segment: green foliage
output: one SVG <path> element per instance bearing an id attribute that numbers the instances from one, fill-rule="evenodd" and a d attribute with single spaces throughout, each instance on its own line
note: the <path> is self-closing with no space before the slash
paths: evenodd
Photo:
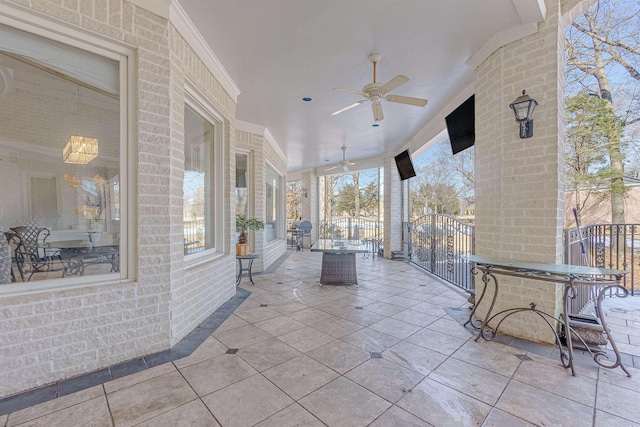
<path id="1" fill-rule="evenodd" d="M 611 167 L 611 154 L 610 145 L 620 143 L 623 126 L 607 101 L 599 97 L 588 94 L 582 94 L 569 98 L 566 103 L 567 125 L 567 147 L 565 162 L 567 175 L 570 185 L 573 189 L 596 189 L 604 187 L 609 187 L 614 173 Z M 621 189 L 609 189 L 619 191 Z"/>
<path id="2" fill-rule="evenodd" d="M 255 218 L 247 218 L 242 215 L 236 215 L 236 231 L 238 232 L 245 233 L 249 230 L 254 230 L 254 231 L 258 230 L 263 229 L 265 225 L 263 221 L 258 220 Z"/>

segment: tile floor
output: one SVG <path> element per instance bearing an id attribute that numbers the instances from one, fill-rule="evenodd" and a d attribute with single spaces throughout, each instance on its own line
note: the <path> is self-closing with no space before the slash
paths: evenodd
<path id="1" fill-rule="evenodd" d="M 2 416 L 0 426 L 274 426 L 400 426 L 640 426 L 640 369 L 633 352 L 640 348 L 640 305 L 628 297 L 627 306 L 611 309 L 610 314 L 625 345 L 625 362 L 634 377 L 628 379 L 620 369 L 600 369 L 588 357 L 577 355 L 577 377 L 561 367 L 555 349 L 504 337 L 500 342 L 475 342 L 473 332 L 461 327 L 467 308 L 466 296 L 404 262 L 375 259 L 358 259 L 360 286 L 318 286 L 321 253 L 293 252 L 275 272 L 254 276 L 255 287 L 245 279 L 241 286 L 252 293 L 191 355 Z"/>

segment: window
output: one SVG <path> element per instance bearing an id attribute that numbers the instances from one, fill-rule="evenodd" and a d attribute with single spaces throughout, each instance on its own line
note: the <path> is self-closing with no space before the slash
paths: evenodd
<path id="1" fill-rule="evenodd" d="M 0 24 L 0 221 L 0 230 L 5 231 L 11 245 L 12 281 L 38 281 L 88 275 L 126 275 L 120 270 L 121 241 L 119 177 L 121 173 L 120 155 L 123 142 L 124 117 L 119 70 L 126 65 L 126 58 L 111 53 L 112 59 Z"/>
<path id="2" fill-rule="evenodd" d="M 184 254 L 188 255 L 210 250 L 219 250 L 222 246 L 222 198 L 222 159 L 221 150 L 222 124 L 200 98 L 190 94 L 188 102 L 185 106 L 184 121 L 184 152 L 185 158 L 183 188 L 183 210 Z"/>
<path id="3" fill-rule="evenodd" d="M 283 211 L 282 200 L 282 183 L 283 179 L 281 175 L 276 172 L 271 166 L 267 165 L 266 172 L 266 198 L 265 233 L 267 242 L 282 238 L 282 225 L 281 227 Z"/>
<path id="4" fill-rule="evenodd" d="M 249 155 L 245 153 L 236 153 L 235 157 L 236 159 L 236 182 L 235 186 L 236 202 L 236 214 L 245 216 L 246 217 L 250 217 L 249 210 L 249 190 L 250 176 L 248 168 L 249 164 Z"/>

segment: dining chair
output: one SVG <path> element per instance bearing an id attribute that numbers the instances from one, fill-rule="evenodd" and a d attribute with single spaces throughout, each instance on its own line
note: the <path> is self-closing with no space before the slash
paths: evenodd
<path id="1" fill-rule="evenodd" d="M 22 281 L 25 281 L 25 276 L 28 275 L 26 281 L 30 281 L 34 273 L 51 271 L 53 259 L 57 257 L 62 262 L 59 250 L 48 250 L 45 246 L 46 239 L 51 234 L 47 228 L 30 225 L 10 228 L 13 234 L 11 243 L 16 246 L 14 252 L 16 265 Z"/>

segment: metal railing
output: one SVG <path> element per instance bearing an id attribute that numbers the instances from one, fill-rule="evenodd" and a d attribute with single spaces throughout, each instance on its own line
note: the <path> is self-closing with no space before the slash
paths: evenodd
<path id="1" fill-rule="evenodd" d="M 633 296 L 636 290 L 640 289 L 640 275 L 635 275 L 640 265 L 640 224 L 593 224 L 580 227 L 580 235 L 577 228 L 570 228 L 565 230 L 564 240 L 565 254 L 564 263 L 574 265 L 583 265 L 602 268 L 625 270 L 629 273 L 623 277 L 622 284 L 629 292 Z M 572 311 L 578 313 L 593 300 L 594 293 L 585 287 L 578 287 L 576 297 L 572 302 Z"/>
<path id="2" fill-rule="evenodd" d="M 197 219 L 199 220 L 188 221 L 184 221 L 183 231 L 184 229 L 184 251 L 185 255 L 193 253 L 199 252 L 205 249 L 204 230 L 205 232 L 205 223 L 204 219 Z"/>
<path id="3" fill-rule="evenodd" d="M 424 216 L 412 222 L 403 222 L 403 247 L 405 258 L 435 275 L 467 291 L 475 290 L 474 277 L 471 273 L 471 266 L 464 256 L 475 253 L 475 230 L 474 226 L 447 215 L 437 214 Z"/>
<path id="4" fill-rule="evenodd" d="M 335 217 L 328 221 L 321 221 L 319 231 L 320 238 L 337 238 L 351 240 L 381 239 L 383 235 L 383 223 L 379 221 L 360 218 L 344 217 Z"/>

